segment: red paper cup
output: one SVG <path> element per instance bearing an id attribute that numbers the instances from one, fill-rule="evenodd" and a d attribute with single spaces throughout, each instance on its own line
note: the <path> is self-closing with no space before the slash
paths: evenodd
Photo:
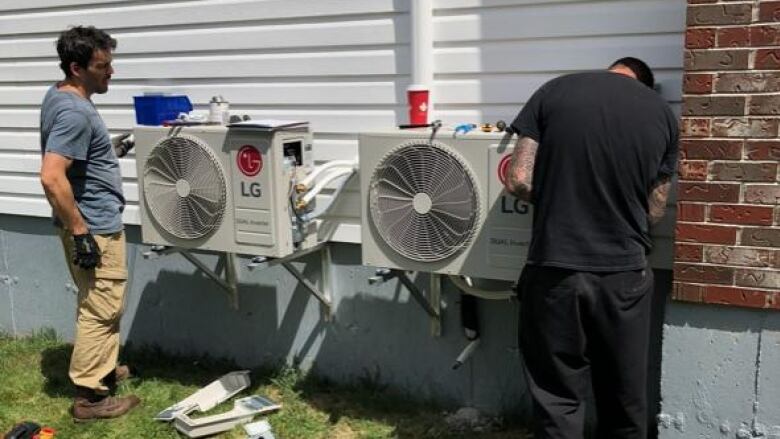
<path id="1" fill-rule="evenodd" d="M 428 123 L 429 90 L 425 88 L 409 87 L 407 90 L 407 94 L 409 114 L 409 123 L 415 125 L 422 125 Z"/>

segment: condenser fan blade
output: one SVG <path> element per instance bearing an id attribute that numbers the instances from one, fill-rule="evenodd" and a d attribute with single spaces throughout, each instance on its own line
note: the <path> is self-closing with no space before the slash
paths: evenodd
<path id="1" fill-rule="evenodd" d="M 208 145 L 196 137 L 181 134 L 163 139 L 157 143 L 144 164 L 144 182 L 143 195 L 150 214 L 157 223 L 168 233 L 181 239 L 198 239 L 210 234 L 220 226 L 226 206 L 227 192 L 225 175 L 218 158 Z"/>
<path id="2" fill-rule="evenodd" d="M 478 226 L 481 206 L 474 175 L 457 152 L 444 145 L 417 141 L 401 145 L 393 149 L 380 161 L 371 178 L 369 193 L 370 212 L 373 223 L 383 241 L 402 256 L 418 262 L 436 262 L 451 257 L 470 243 Z"/>

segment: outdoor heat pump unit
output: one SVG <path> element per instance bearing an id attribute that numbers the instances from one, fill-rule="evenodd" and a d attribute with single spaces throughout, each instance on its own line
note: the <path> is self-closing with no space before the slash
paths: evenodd
<path id="1" fill-rule="evenodd" d="M 359 138 L 360 169 L 362 254 L 363 263 L 370 266 L 511 281 L 516 281 L 527 254 L 531 231 L 531 207 L 505 192 L 503 185 L 515 141 L 509 134 L 475 132 L 460 134 L 443 129 L 434 134 L 429 130 L 400 130 L 382 133 L 362 133 Z"/>
<path id="2" fill-rule="evenodd" d="M 196 249 L 279 258 L 311 245 L 316 233 L 310 233 L 317 223 L 297 224 L 291 201 L 295 183 L 309 172 L 312 165 L 311 136 L 306 125 L 284 129 L 264 129 L 248 126 L 234 127 L 201 125 L 166 127 L 140 126 L 135 128 L 136 152 L 142 238 L 145 243 L 188 249 Z"/>

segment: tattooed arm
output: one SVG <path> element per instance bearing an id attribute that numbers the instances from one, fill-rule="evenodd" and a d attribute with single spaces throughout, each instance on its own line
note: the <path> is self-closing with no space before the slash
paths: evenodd
<path id="1" fill-rule="evenodd" d="M 505 185 L 507 191 L 522 200 L 531 203 L 531 197 L 534 165 L 538 146 L 538 142 L 529 137 L 520 137 L 513 151 Z"/>
<path id="2" fill-rule="evenodd" d="M 656 182 L 653 187 L 649 196 L 648 201 L 649 210 L 648 213 L 649 220 L 651 225 L 655 225 L 661 220 L 664 215 L 667 201 L 671 186 L 671 177 L 666 177 Z"/>

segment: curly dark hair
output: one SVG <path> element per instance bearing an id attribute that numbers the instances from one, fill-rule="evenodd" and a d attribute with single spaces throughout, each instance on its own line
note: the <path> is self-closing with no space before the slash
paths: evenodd
<path id="1" fill-rule="evenodd" d="M 114 50 L 117 45 L 117 41 L 104 31 L 91 26 L 86 27 L 82 26 L 76 26 L 62 32 L 57 41 L 56 46 L 60 61 L 60 67 L 68 78 L 71 76 L 70 67 L 71 63 L 74 62 L 86 69 L 95 50 Z"/>

